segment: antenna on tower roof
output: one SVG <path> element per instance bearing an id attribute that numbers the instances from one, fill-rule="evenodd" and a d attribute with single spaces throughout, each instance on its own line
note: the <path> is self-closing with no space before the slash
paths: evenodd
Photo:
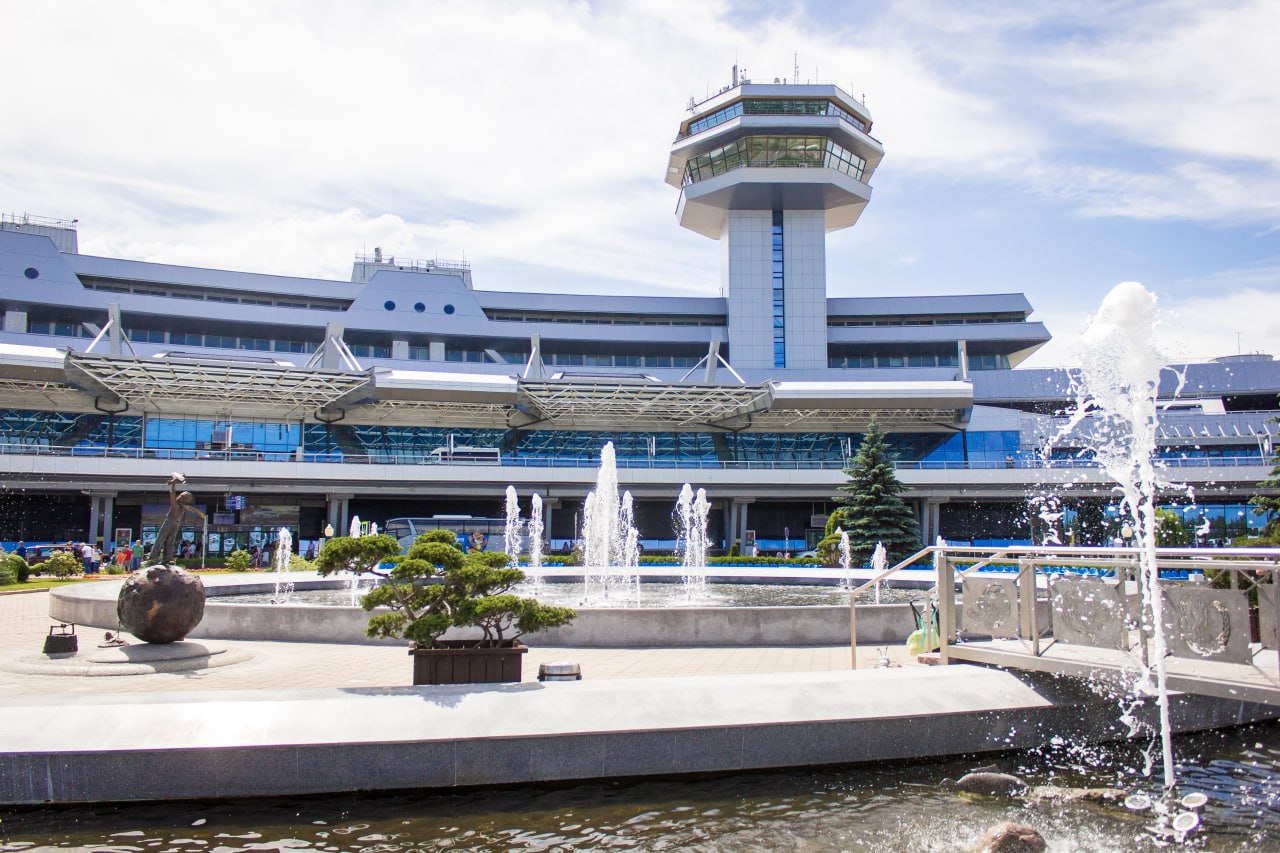
<path id="1" fill-rule="evenodd" d="M 799 84 L 799 74 L 798 51 L 793 53 L 793 83 Z"/>

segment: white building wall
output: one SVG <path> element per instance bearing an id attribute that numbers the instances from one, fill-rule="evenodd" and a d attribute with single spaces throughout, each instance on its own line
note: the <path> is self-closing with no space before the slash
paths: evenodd
<path id="1" fill-rule="evenodd" d="M 727 301 L 728 317 L 729 361 L 737 368 L 773 368 L 771 296 L 772 292 L 771 263 L 772 212 L 753 211 L 729 211 L 721 241 L 724 254 L 722 265 L 722 292 Z"/>
<path id="2" fill-rule="evenodd" d="M 788 369 L 823 368 L 828 367 L 825 265 L 825 226 L 823 210 L 784 211 L 783 222 L 786 342 L 786 365 Z"/>

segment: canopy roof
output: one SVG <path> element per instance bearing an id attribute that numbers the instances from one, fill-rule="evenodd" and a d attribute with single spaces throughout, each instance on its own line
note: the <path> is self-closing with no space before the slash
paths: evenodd
<path id="1" fill-rule="evenodd" d="M 88 354 L 49 348 L 0 345 L 0 405 L 12 408 L 208 416 L 449 427 L 653 431 L 756 431 L 785 432 L 862 431 L 874 416 L 887 430 L 949 429 L 965 421 L 973 402 L 972 385 L 966 382 L 779 382 L 711 384 L 661 381 L 645 375 L 572 376 L 530 380 L 511 375 L 409 370 L 338 370 L 299 366 L 262 356 L 208 356 L 178 352 L 154 357 Z"/>

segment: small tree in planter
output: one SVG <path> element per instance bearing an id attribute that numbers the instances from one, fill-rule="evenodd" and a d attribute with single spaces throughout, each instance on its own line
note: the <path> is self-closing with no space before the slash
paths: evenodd
<path id="1" fill-rule="evenodd" d="M 535 599 L 518 597 L 510 590 L 526 577 L 521 570 L 509 567 L 510 556 L 500 552 L 462 552 L 452 531 L 436 530 L 419 536 L 406 555 L 401 556 L 398 542 L 391 536 L 329 539 L 315 563 L 317 571 L 324 576 L 343 569 L 372 574 L 385 580 L 361 599 L 366 611 L 383 605 L 391 611 L 372 615 L 366 628 L 366 636 L 404 638 L 414 643 L 414 683 L 470 683 L 482 681 L 511 681 L 520 679 L 520 657 L 527 649 L 516 641 L 525 634 L 569 623 L 577 614 L 571 609 L 540 604 Z M 446 641 L 440 638 L 453 627 L 479 627 L 483 635 L 480 640 Z"/>

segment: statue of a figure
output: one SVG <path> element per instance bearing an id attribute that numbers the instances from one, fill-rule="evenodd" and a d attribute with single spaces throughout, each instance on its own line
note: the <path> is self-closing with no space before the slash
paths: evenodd
<path id="1" fill-rule="evenodd" d="M 181 483 L 185 483 L 185 476 L 175 471 L 168 480 L 170 491 L 170 509 L 158 532 L 148 556 L 148 563 L 168 565 L 173 561 L 176 551 L 176 545 L 180 528 L 189 515 L 197 517 L 203 522 L 206 514 L 192 506 L 193 496 L 189 491 L 177 492 L 176 486 Z"/>

